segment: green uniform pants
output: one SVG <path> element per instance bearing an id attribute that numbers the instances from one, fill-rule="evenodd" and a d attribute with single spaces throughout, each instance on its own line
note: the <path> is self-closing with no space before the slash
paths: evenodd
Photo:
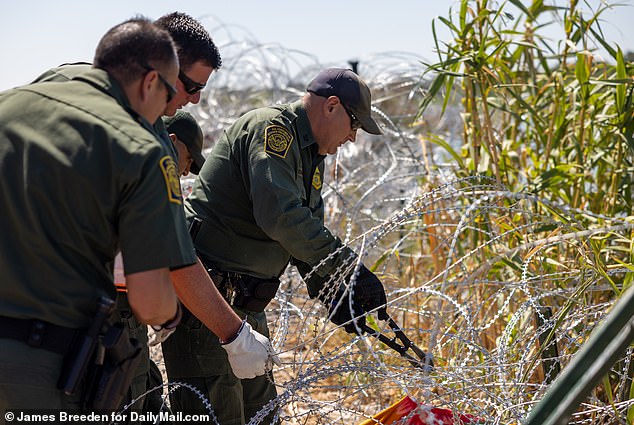
<path id="1" fill-rule="evenodd" d="M 151 360 L 149 350 L 148 343 L 147 326 L 137 320 L 131 311 L 125 295 L 119 292 L 117 302 L 117 307 L 120 313 L 122 323 L 126 326 L 130 338 L 135 338 L 140 342 L 143 352 L 141 353 L 142 359 L 136 371 L 129 390 L 128 394 L 121 403 L 119 410 L 134 400 L 138 398 L 148 390 L 163 384 L 160 372 L 156 364 Z M 167 408 L 162 399 L 162 389 L 158 389 L 146 395 L 143 399 L 138 400 L 125 411 L 134 411 L 139 413 L 146 412 L 156 413 Z"/>
<path id="2" fill-rule="evenodd" d="M 9 409 L 47 409 L 77 412 L 80 407 L 79 395 L 73 396 L 66 396 L 56 387 L 62 368 L 63 356 L 40 348 L 33 348 L 23 342 L 10 339 L 0 339 L 0 396 L 0 412 Z"/>
<path id="3" fill-rule="evenodd" d="M 190 313 L 185 318 L 170 337 L 162 343 L 162 348 L 169 382 L 184 382 L 197 388 L 210 402 L 220 425 L 244 425 L 270 401 L 274 399 L 277 395 L 272 375 L 240 380 L 233 374 L 225 351 L 221 346 L 218 338 Z M 203 402 L 194 392 L 182 387 L 170 393 L 171 410 L 175 413 L 180 411 L 186 413 L 202 413 L 207 411 Z M 256 313 L 246 312 L 235 309 L 239 316 L 245 317 L 255 330 L 268 337 L 269 333 L 265 313 Z M 259 423 L 271 424 L 277 409 L 275 408 Z"/>

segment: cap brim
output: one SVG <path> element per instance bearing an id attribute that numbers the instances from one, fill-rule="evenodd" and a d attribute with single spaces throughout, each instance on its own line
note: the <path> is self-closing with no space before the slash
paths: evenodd
<path id="1" fill-rule="evenodd" d="M 202 152 L 190 152 L 193 158 L 193 161 L 190 167 L 190 172 L 194 174 L 198 175 L 203 165 L 205 160 L 201 153 Z"/>
<path id="2" fill-rule="evenodd" d="M 373 119 L 372 117 L 368 116 L 368 117 L 364 119 L 360 119 L 362 125 L 362 129 L 368 133 L 376 135 L 380 135 L 383 134 L 380 128 L 377 124 Z"/>

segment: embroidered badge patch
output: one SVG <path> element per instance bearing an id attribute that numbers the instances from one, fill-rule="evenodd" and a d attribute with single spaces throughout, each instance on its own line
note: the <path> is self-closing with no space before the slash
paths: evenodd
<path id="1" fill-rule="evenodd" d="M 159 163 L 160 167 L 165 179 L 168 196 L 169 201 L 178 204 L 182 204 L 182 193 L 176 164 L 171 156 L 164 156 Z"/>
<path id="2" fill-rule="evenodd" d="M 270 125 L 265 130 L 265 152 L 284 158 L 285 158 L 293 140 L 293 137 L 290 131 L 285 127 L 278 125 Z"/>
<path id="3" fill-rule="evenodd" d="M 312 179 L 312 185 L 316 190 L 320 190 L 322 187 L 322 181 L 320 173 L 319 168 L 316 168 Z"/>

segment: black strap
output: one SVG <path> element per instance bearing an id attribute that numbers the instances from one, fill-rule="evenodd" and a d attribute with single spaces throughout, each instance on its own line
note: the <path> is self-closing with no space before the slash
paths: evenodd
<path id="1" fill-rule="evenodd" d="M 66 355 L 73 344 L 74 339 L 82 332 L 80 330 L 60 326 L 39 320 L 33 319 L 20 319 L 0 316 L 0 338 L 5 338 L 17 340 L 23 342 L 32 347 L 39 348 L 59 354 Z"/>

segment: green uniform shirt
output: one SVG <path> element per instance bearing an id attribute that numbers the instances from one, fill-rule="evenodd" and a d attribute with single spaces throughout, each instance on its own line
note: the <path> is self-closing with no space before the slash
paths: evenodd
<path id="1" fill-rule="evenodd" d="M 50 81 L 58 82 L 69 81 L 78 75 L 91 69 L 92 69 L 92 64 L 85 62 L 79 62 L 75 63 L 70 63 L 64 64 L 46 71 L 35 79 L 32 83 L 45 82 L 52 82 Z"/>
<path id="2" fill-rule="evenodd" d="M 0 274 L 4 282 L 0 287 L 0 315 L 19 318 L 34 318 L 69 327 L 86 327 L 92 319 L 98 296 L 105 295 L 115 298 L 112 270 L 115 255 L 121 248 L 127 274 L 165 267 L 180 267 L 195 263 L 195 253 L 182 216 L 182 200 L 175 163 L 157 137 L 149 123 L 132 111 L 121 88 L 102 70 L 89 70 L 71 81 L 60 83 L 50 82 L 20 87 L 0 94 L 0 201 L 4 213 L 0 225 Z"/>
<path id="3" fill-rule="evenodd" d="M 58 67 L 52 68 L 42 74 L 33 81 L 34 83 L 41 82 L 59 82 L 70 81 L 75 77 L 93 68 L 90 63 L 80 62 L 77 63 L 63 64 Z M 170 138 L 162 119 L 159 118 L 153 125 L 155 132 L 159 135 L 159 139 L 161 142 L 168 150 L 176 162 L 178 164 L 178 153 L 174 146 L 174 145 Z"/>
<path id="4" fill-rule="evenodd" d="M 314 266 L 343 245 L 324 225 L 324 208 L 321 194 L 324 172 L 323 156 L 319 156 L 302 101 L 291 104 L 269 107 L 254 110 L 239 118 L 222 136 L 214 146 L 194 184 L 192 194 L 186 199 L 185 208 L 189 221 L 195 216 L 201 218 L 204 223 L 195 241 L 196 248 L 203 260 L 223 270 L 247 274 L 261 278 L 277 277 L 282 273 L 292 257 Z M 319 269 L 318 273 L 325 277 L 354 253 L 345 248 Z"/>

